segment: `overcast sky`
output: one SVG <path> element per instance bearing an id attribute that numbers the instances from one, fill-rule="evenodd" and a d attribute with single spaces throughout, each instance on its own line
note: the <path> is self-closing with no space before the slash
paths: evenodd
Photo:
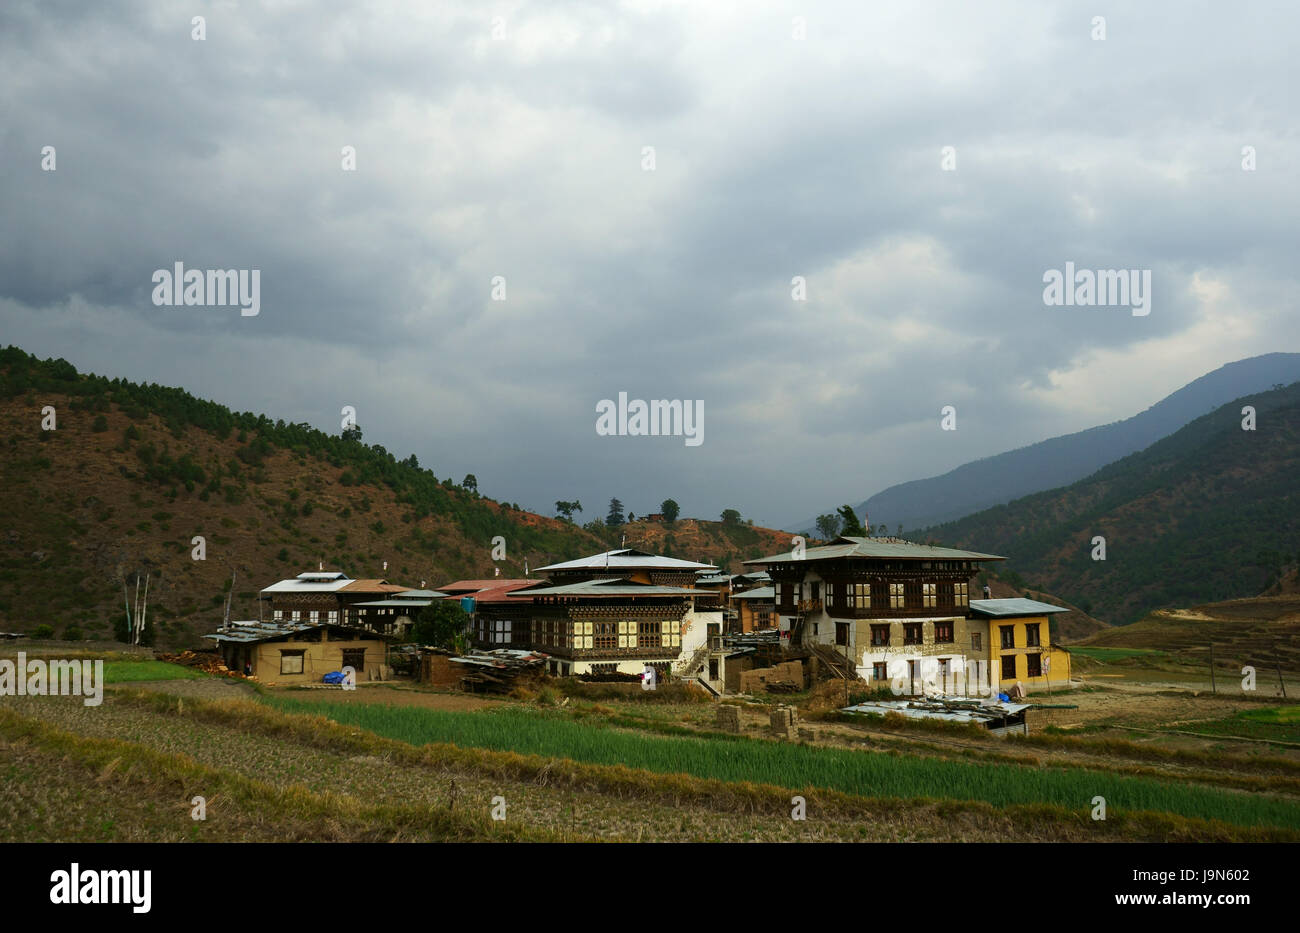
<path id="1" fill-rule="evenodd" d="M 175 385 L 230 406 L 338 432 L 342 406 L 354 405 L 366 439 L 459 480 L 472 471 L 485 494 L 552 515 L 555 499 L 581 499 L 589 521 L 616 495 L 636 514 L 675 497 L 686 515 L 714 518 L 726 507 L 776 527 L 982 456 L 1132 415 L 1200 375 L 1236 358 L 1300 347 L 1296 317 L 1300 65 L 1293 51 L 1300 13 L 1292 4 L 907 3 L 369 3 L 338 13 L 307 3 L 6 3 L 0 4 L 0 340 L 111 377 Z M 1043 305 L 1043 273 L 1069 262 L 1086 269 L 1151 269 L 1152 311 Z M 152 274 L 179 261 L 191 269 L 260 269 L 261 310 L 154 306 Z M 623 391 L 635 399 L 703 399 L 705 438 L 597 436 L 596 404 Z M 939 429 L 943 405 L 956 407 L 957 431 Z M 806 278 L 807 301 L 792 300 L 793 277 Z M 356 147 L 356 171 L 343 170 L 343 146 Z M 492 300 L 493 277 L 505 277 L 506 301 Z M 192 39 L 194 15 L 205 16 L 206 39 Z M 55 171 L 41 170 L 45 146 L 55 147 Z M 1255 147 L 1256 170 L 1243 171 L 1244 146 Z"/>

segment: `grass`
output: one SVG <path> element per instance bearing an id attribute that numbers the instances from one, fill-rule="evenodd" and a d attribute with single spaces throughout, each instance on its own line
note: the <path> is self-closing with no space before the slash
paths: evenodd
<path id="1" fill-rule="evenodd" d="M 1244 710 L 1224 719 L 1192 723 L 1181 727 L 1191 731 L 1203 733 L 1296 743 L 1300 743 L 1300 705 Z"/>
<path id="2" fill-rule="evenodd" d="M 1075 654 L 1105 663 L 1109 663 L 1114 661 L 1141 657 L 1162 658 L 1166 656 L 1166 652 L 1154 649 L 1136 648 L 1117 648 L 1072 646 L 1070 650 L 1072 654 Z"/>
<path id="3" fill-rule="evenodd" d="M 208 675 L 200 671 L 171 663 L 154 660 L 134 660 L 130 661 L 110 661 L 104 665 L 104 680 L 108 684 L 168 680 L 185 680 L 206 679 Z"/>
<path id="4" fill-rule="evenodd" d="M 615 764 L 665 774 L 685 774 L 731 782 L 748 781 L 795 789 L 821 787 L 859 796 L 977 800 L 1000 806 L 1041 803 L 1073 809 L 1089 808 L 1093 796 L 1105 796 L 1109 810 L 1148 810 L 1250 826 L 1274 826 L 1300 830 L 1300 804 L 1287 800 L 1072 768 L 1031 768 L 1014 765 L 965 762 L 837 749 L 825 749 L 758 740 L 727 741 L 724 752 L 713 740 L 637 735 L 592 726 L 539 712 L 511 709 L 467 713 L 369 704 L 337 705 L 268 697 L 263 701 L 280 710 L 317 714 L 417 746 L 436 742 L 557 757 L 602 764 Z"/>
<path id="5" fill-rule="evenodd" d="M 614 800 L 619 824 L 636 823 L 628 841 L 659 840 L 735 841 L 749 833 L 756 839 L 810 838 L 801 831 L 791 835 L 775 825 L 789 826 L 790 790 L 747 780 L 729 782 L 683 774 L 666 775 L 632 768 L 438 743 L 417 746 L 317 716 L 282 712 L 262 703 L 240 700 L 180 700 L 150 691 L 117 691 L 111 701 L 192 723 L 208 723 L 235 731 L 246 740 L 260 735 L 274 740 L 277 760 L 296 745 L 329 752 L 353 774 L 361 763 L 355 756 L 387 763 L 381 794 L 390 798 L 406 777 L 413 777 L 426 789 L 433 785 L 414 771 L 444 779 L 451 773 L 476 774 L 492 782 L 492 793 L 531 794 L 550 787 L 562 794 L 562 809 L 573 810 L 573 799 L 586 800 L 579 813 L 559 819 L 560 826 L 586 818 L 588 832 L 606 839 L 621 835 L 604 826 L 592 803 Z M 1153 811 L 1110 811 L 1105 821 L 1091 821 L 1087 809 L 1040 803 L 996 807 L 984 801 L 860 797 L 829 789 L 801 789 L 817 822 L 797 826 L 823 825 L 812 838 L 829 838 L 824 834 L 882 841 L 946 840 L 1091 841 L 1298 841 L 1300 832 L 1271 826 L 1247 827 Z M 668 827 L 656 818 L 667 806 L 675 815 L 687 808 L 706 808 L 714 813 L 692 830 L 685 826 Z M 243 754 L 238 766 L 262 777 L 260 766 Z M 206 736 L 198 740 L 205 751 L 213 744 Z M 79 716 L 66 721 L 83 726 L 88 720 Z M 122 735 L 121 725 L 114 725 L 111 735 Z M 512 790 L 498 784 L 502 780 L 514 782 Z M 556 819 L 542 819 L 542 825 L 556 825 Z M 583 831 L 581 823 L 568 829 Z"/>

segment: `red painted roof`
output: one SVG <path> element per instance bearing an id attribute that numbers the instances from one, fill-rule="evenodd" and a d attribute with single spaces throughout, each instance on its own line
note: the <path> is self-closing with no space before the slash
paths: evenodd
<path id="1" fill-rule="evenodd" d="M 521 588 L 546 583 L 542 580 L 534 579 L 493 578 L 481 580 L 464 580 L 437 587 L 437 591 L 449 594 L 448 598 L 458 599 L 464 596 L 473 596 L 478 603 L 508 602 L 507 593 Z"/>

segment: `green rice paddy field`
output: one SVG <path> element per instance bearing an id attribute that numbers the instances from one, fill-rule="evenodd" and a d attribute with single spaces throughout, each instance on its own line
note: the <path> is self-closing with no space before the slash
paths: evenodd
<path id="1" fill-rule="evenodd" d="M 282 711 L 315 714 L 416 746 L 438 743 L 532 754 L 727 781 L 745 781 L 794 789 L 825 788 L 866 797 L 928 798 L 983 801 L 996 806 L 1042 803 L 1089 812 L 1096 796 L 1105 798 L 1108 811 L 1157 811 L 1245 826 L 1271 826 L 1300 831 L 1300 801 L 1282 796 L 1239 792 L 1070 767 L 1032 767 L 986 762 L 966 762 L 903 754 L 874 753 L 745 739 L 720 743 L 714 739 L 658 736 L 572 721 L 561 714 L 515 707 L 477 712 L 458 712 L 374 704 L 340 704 L 268 696 L 264 701 Z"/>

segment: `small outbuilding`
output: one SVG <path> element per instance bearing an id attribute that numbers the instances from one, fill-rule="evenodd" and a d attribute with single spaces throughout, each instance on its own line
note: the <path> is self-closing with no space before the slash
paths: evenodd
<path id="1" fill-rule="evenodd" d="M 227 668 L 250 675 L 265 683 L 284 684 L 321 683 L 324 675 L 350 667 L 355 671 L 357 683 L 382 679 L 386 664 L 386 641 L 376 633 L 332 623 L 293 621 L 256 622 L 231 622 L 204 638 L 215 640 Z"/>

